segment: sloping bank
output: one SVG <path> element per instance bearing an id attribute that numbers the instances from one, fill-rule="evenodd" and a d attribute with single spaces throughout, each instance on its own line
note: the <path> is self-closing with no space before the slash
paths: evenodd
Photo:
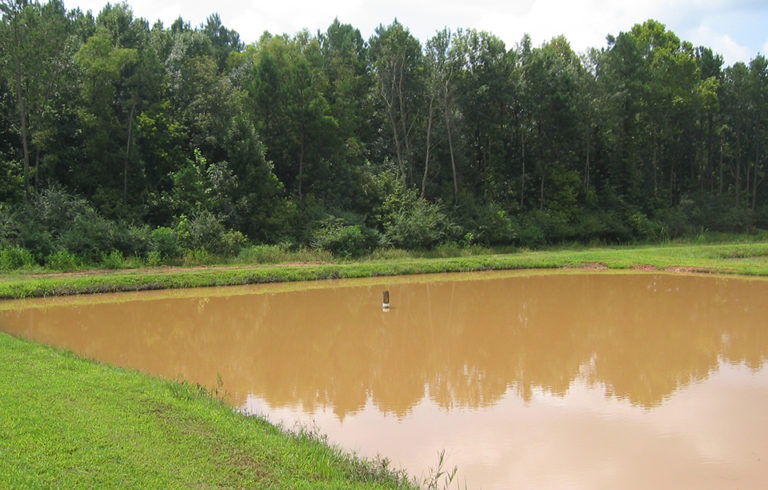
<path id="1" fill-rule="evenodd" d="M 0 299 L 159 289 L 204 287 L 311 280 L 429 273 L 519 269 L 557 268 L 593 266 L 616 269 L 638 268 L 645 270 L 665 270 L 753 275 L 768 275 L 768 243 L 749 243 L 745 244 L 597 248 L 580 250 L 559 250 L 497 255 L 482 255 L 452 258 L 387 260 L 347 263 L 283 265 L 254 265 L 195 268 L 166 268 L 162 269 L 52 275 L 18 275 L 0 279 Z"/>
<path id="2" fill-rule="evenodd" d="M 167 381 L 81 359 L 70 353 L 14 338 L 0 332 L 0 439 L 0 488 L 306 488 L 410 488 L 414 483 L 379 462 L 362 461 L 329 446 L 314 435 L 288 433 L 260 419 L 243 416 L 197 387 L 189 384 Z"/>

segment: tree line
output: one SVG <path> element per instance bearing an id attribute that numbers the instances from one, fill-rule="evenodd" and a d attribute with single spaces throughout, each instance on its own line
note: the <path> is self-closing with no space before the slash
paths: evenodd
<path id="1" fill-rule="evenodd" d="M 0 115 L 0 246 L 24 248 L 39 264 L 62 252 L 92 258 L 109 251 L 171 258 L 185 248 L 232 255 L 246 243 L 283 243 L 286 247 L 315 246 L 351 256 L 381 246 L 428 248 L 441 243 L 536 246 L 566 241 L 613 243 L 664 239 L 705 230 L 737 232 L 768 226 L 768 189 L 764 187 L 768 108 L 768 63 L 763 55 L 729 66 L 708 47 L 694 47 L 652 19 L 608 38 L 605 46 L 576 54 L 562 35 L 535 47 L 527 35 L 511 48 L 493 34 L 471 29 L 439 30 L 423 44 L 397 21 L 379 26 L 367 41 L 355 27 L 335 21 L 323 32 L 275 35 L 267 32 L 248 46 L 214 14 L 196 28 L 180 18 L 167 27 L 135 16 L 127 3 L 108 4 L 97 14 L 67 9 L 61 1 L 0 0 Z"/>

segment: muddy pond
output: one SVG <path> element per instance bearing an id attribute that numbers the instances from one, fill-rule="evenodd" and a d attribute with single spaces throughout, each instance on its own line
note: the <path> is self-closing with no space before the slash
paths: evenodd
<path id="1" fill-rule="evenodd" d="M 458 466 L 457 481 L 469 488 L 759 488 L 768 480 L 768 280 L 643 273 L 543 273 L 497 272 L 285 284 L 0 302 L 0 331 L 70 349 L 86 357 L 172 379 L 183 379 L 205 385 L 245 412 L 262 415 L 290 429 L 299 424 L 327 433 L 329 441 L 364 456 L 382 455 L 419 478 L 426 475 L 444 449 L 447 467 Z M 382 311 L 382 290 L 390 290 L 392 309 Z"/>

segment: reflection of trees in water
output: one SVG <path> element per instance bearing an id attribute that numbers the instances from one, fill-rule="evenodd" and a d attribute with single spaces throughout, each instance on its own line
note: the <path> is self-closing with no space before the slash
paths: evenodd
<path id="1" fill-rule="evenodd" d="M 20 330 L 42 329 L 46 340 L 110 362 L 213 386 L 220 374 L 233 403 L 241 404 L 249 393 L 265 399 L 271 406 L 331 407 L 339 417 L 362 409 L 369 399 L 382 410 L 402 417 L 427 395 L 442 407 L 481 407 L 497 402 L 511 389 L 527 401 L 536 389 L 563 396 L 577 378 L 605 388 L 605 393 L 644 407 L 653 407 L 681 387 L 708 377 L 721 360 L 760 368 L 766 357 L 768 339 L 761 326 L 768 310 L 765 298 L 768 283 L 716 278 L 634 275 L 568 275 L 399 285 L 391 286 L 393 310 L 384 314 L 379 307 L 381 287 L 324 289 L 252 296 L 212 297 L 207 301 L 178 299 L 6 313 L 24 324 Z"/>

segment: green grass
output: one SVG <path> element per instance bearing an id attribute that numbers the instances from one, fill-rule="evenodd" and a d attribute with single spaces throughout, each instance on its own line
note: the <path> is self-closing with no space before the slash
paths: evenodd
<path id="1" fill-rule="evenodd" d="M 283 488 L 385 488 L 414 486 L 403 474 L 391 471 L 383 462 L 365 462 L 332 448 L 313 435 L 288 433 L 260 419 L 241 415 L 196 386 L 163 380 L 81 359 L 72 354 L 0 334 L 0 469 L 0 488 L 188 488 L 192 487 Z"/>
<path id="2" fill-rule="evenodd" d="M 709 244 L 676 244 L 657 246 L 613 247 L 528 251 L 506 254 L 483 254 L 454 257 L 413 257 L 390 255 L 388 259 L 377 256 L 355 262 L 335 262 L 319 264 L 291 265 L 270 264 L 214 266 L 203 268 L 170 268 L 110 271 L 62 275 L 50 275 L 35 273 L 14 273 L 0 276 L 0 298 L 17 298 L 158 289 L 204 287 L 261 283 L 428 273 L 520 269 L 581 267 L 585 264 L 598 263 L 613 269 L 626 269 L 637 266 L 647 266 L 662 270 L 672 267 L 681 267 L 706 272 L 747 275 L 768 275 L 768 242 L 751 243 Z"/>

